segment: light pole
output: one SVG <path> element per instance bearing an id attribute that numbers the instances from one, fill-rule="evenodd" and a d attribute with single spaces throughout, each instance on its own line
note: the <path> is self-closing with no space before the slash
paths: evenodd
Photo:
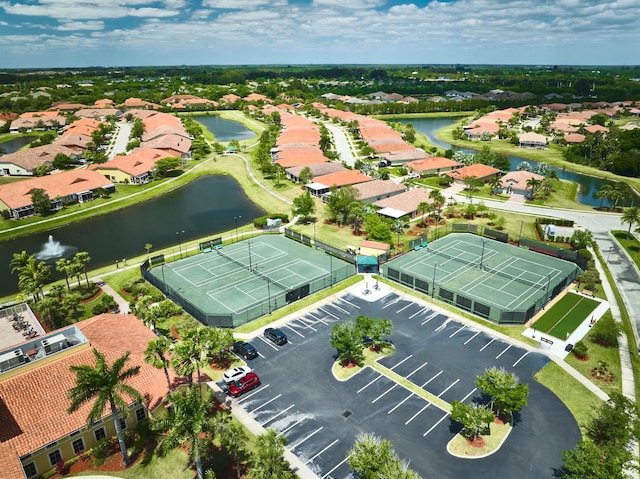
<path id="1" fill-rule="evenodd" d="M 234 216 L 235 225 L 235 229 L 236 243 L 238 242 L 238 219 L 243 217 L 239 216 Z"/>
<path id="2" fill-rule="evenodd" d="M 548 302 L 550 298 L 549 294 L 550 282 L 550 277 L 551 273 L 548 273 L 547 278 L 546 295 L 546 296 Z"/>
<path id="3" fill-rule="evenodd" d="M 432 282 L 432 289 L 431 294 L 432 300 L 434 297 L 435 289 L 435 285 L 436 273 L 438 265 L 436 262 L 434 265 L 433 277 Z"/>
<path id="4" fill-rule="evenodd" d="M 521 225 L 519 235 L 518 242 L 518 246 L 520 246 L 520 245 L 522 234 L 523 224 L 524 222 L 525 221 L 521 220 Z"/>
<path id="5" fill-rule="evenodd" d="M 609 259 L 610 255 L 614 248 L 614 246 L 610 246 L 610 248 L 607 255 L 606 263 L 609 263 Z"/>
<path id="6" fill-rule="evenodd" d="M 318 249 L 317 248 L 316 243 L 316 225 L 317 219 L 318 218 L 314 219 L 313 223 L 314 241 L 314 248 Z"/>
<path id="7" fill-rule="evenodd" d="M 182 231 L 177 231 L 176 234 L 178 238 L 179 247 L 180 259 L 182 259 L 181 241 L 181 234 L 184 234 L 184 230 L 180 230 Z"/>
<path id="8" fill-rule="evenodd" d="M 249 266 L 250 271 L 252 268 L 251 249 L 250 251 L 250 240 L 247 241 L 248 248 Z"/>
<path id="9" fill-rule="evenodd" d="M 483 266 L 483 260 L 485 248 L 486 240 L 482 239 L 481 238 L 482 244 L 482 249 L 480 265 L 480 269 L 482 270 Z"/>
<path id="10" fill-rule="evenodd" d="M 333 284 L 333 278 L 332 261 L 332 255 L 329 253 L 325 253 L 329 256 L 330 262 L 330 286 L 334 285 Z"/>

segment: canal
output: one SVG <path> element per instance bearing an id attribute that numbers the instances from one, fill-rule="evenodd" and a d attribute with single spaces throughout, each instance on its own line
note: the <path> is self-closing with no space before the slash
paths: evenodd
<path id="1" fill-rule="evenodd" d="M 211 132 L 212 132 L 217 142 L 228 142 L 234 140 L 242 141 L 254 138 L 257 135 L 252 131 L 246 128 L 242 123 L 221 118 L 219 115 L 194 115 L 192 118 L 201 124 Z"/>

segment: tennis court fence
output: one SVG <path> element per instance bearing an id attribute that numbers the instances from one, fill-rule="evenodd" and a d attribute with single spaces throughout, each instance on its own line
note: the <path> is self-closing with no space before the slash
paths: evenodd
<path id="1" fill-rule="evenodd" d="M 284 227 L 284 232 L 285 236 L 308 245 L 308 246 L 313 244 L 316 247 L 324 250 L 328 253 L 340 258 L 350 263 L 355 264 L 356 262 L 356 255 L 345 251 L 341 249 L 320 241 L 314 240 L 310 237 Z"/>

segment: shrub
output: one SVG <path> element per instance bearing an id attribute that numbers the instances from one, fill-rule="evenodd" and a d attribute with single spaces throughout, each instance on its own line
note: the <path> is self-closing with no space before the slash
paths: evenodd
<path id="1" fill-rule="evenodd" d="M 597 322 L 592 328 L 592 341 L 605 347 L 617 347 L 618 343 L 618 338 L 622 332 L 622 328 L 620 324 L 613 319 L 611 315 L 606 315 Z"/>
<path id="2" fill-rule="evenodd" d="M 111 442 L 108 438 L 104 437 L 97 441 L 93 448 L 93 465 L 98 466 L 104 464 L 111 450 Z"/>
<path id="3" fill-rule="evenodd" d="M 275 214 L 271 214 L 256 218 L 253 221 L 254 226 L 261 229 L 265 227 L 268 219 L 281 219 L 283 223 L 287 223 L 289 220 L 287 214 L 279 214 L 273 213 Z"/>
<path id="4" fill-rule="evenodd" d="M 572 351 L 575 356 L 580 359 L 584 359 L 587 357 L 588 349 L 587 345 L 581 340 L 574 345 L 574 347 Z"/>
<path id="5" fill-rule="evenodd" d="M 61 476 L 68 474 L 70 469 L 68 465 L 65 463 L 63 459 L 60 459 L 56 464 L 55 469 L 57 473 Z"/>
<path id="6" fill-rule="evenodd" d="M 109 309 L 106 305 L 101 302 L 99 303 L 98 303 L 92 307 L 92 313 L 95 315 L 106 313 Z"/>
<path id="7" fill-rule="evenodd" d="M 8 220 L 10 219 L 10 211 L 7 209 L 5 209 L 1 211 L 1 212 L 3 219 Z"/>

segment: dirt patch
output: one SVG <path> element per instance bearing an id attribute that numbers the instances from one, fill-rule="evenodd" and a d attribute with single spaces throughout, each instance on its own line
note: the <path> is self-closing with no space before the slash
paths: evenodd
<path id="1" fill-rule="evenodd" d="M 467 442 L 471 447 L 476 448 L 481 448 L 485 446 L 485 441 L 483 437 L 482 436 L 478 436 L 478 437 L 474 439 L 472 438 L 467 438 Z"/>

